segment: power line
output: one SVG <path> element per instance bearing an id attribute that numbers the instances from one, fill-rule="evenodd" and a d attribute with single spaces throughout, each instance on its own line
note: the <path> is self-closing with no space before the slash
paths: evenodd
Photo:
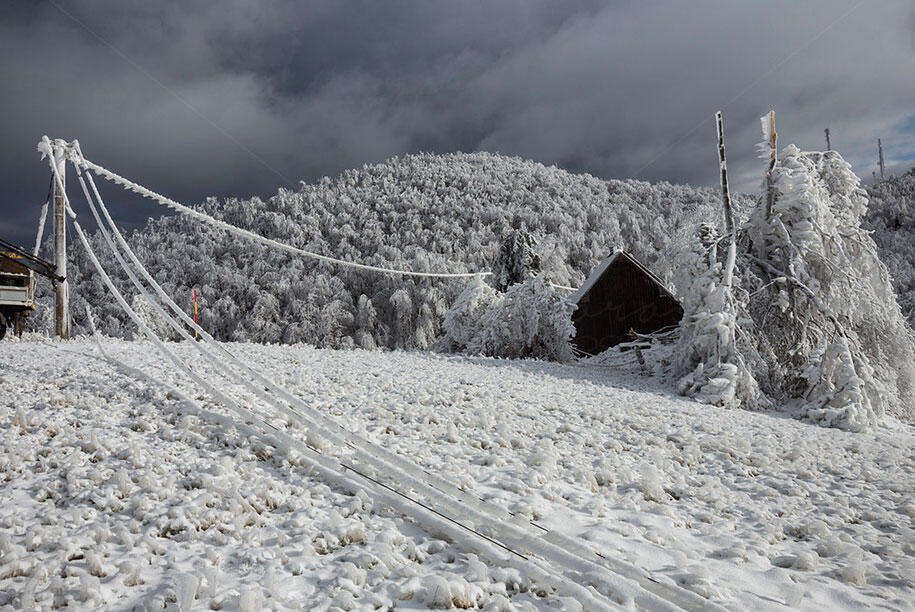
<path id="1" fill-rule="evenodd" d="M 298 248 L 291 245 L 268 238 L 256 233 L 224 222 L 199 211 L 190 208 L 129 180 L 99 165 L 87 160 L 77 151 L 71 149 L 70 158 L 76 165 L 91 171 L 140 195 L 167 207 L 216 227 L 269 246 L 321 261 L 372 272 L 385 273 L 403 276 L 438 278 L 467 278 L 481 276 L 489 276 L 493 272 L 460 272 L 456 273 L 438 272 L 421 272 L 376 266 L 336 258 Z"/>

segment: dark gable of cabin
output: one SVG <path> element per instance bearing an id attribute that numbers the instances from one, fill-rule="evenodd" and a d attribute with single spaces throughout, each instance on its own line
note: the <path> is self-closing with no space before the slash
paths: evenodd
<path id="1" fill-rule="evenodd" d="M 572 317 L 576 332 L 573 343 L 578 350 L 588 354 L 595 355 L 615 345 L 632 340 L 630 331 L 647 334 L 678 325 L 683 315 L 682 306 L 655 279 L 625 253 L 620 253 L 588 291 L 578 299 L 578 307 Z"/>

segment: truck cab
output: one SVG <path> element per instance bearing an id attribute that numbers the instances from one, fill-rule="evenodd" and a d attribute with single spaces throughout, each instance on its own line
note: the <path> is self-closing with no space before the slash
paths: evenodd
<path id="1" fill-rule="evenodd" d="M 16 332 L 21 334 L 25 324 L 25 317 L 35 309 L 34 297 L 36 284 L 36 278 L 33 271 L 21 263 L 23 257 L 15 252 L 9 251 L 0 251 L 0 340 L 4 337 L 8 327 L 13 327 Z"/>

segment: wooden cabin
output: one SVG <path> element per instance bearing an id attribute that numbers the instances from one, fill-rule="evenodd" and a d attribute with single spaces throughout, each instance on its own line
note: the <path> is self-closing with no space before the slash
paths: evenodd
<path id="1" fill-rule="evenodd" d="M 633 333 L 648 334 L 678 325 L 683 316 L 683 310 L 680 304 L 659 279 L 631 255 L 623 251 L 617 251 L 600 264 L 581 287 L 569 298 L 578 305 L 572 317 L 576 332 L 572 343 L 580 354 L 596 355 L 611 347 L 633 339 Z"/>

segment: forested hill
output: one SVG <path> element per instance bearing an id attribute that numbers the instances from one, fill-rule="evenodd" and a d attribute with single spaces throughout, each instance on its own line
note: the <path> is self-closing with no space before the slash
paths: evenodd
<path id="1" fill-rule="evenodd" d="M 487 271 L 500 243 L 513 228 L 524 228 L 538 239 L 545 271 L 554 283 L 577 287 L 600 261 L 619 246 L 629 250 L 669 283 L 677 254 L 692 236 L 696 221 L 718 221 L 720 209 L 718 190 L 634 181 L 603 180 L 516 158 L 484 153 L 439 155 L 410 155 L 343 173 L 340 177 L 302 185 L 298 191 L 283 190 L 268 200 L 209 200 L 198 208 L 227 222 L 283 242 L 331 256 L 374 265 L 422 271 Z M 270 249 L 180 215 L 153 219 L 128 238 L 138 255 L 169 293 L 191 311 L 193 290 L 199 291 L 201 324 L 222 340 L 295 343 L 306 342 L 321 346 L 425 348 L 439 335 L 442 315 L 467 281 L 408 278 L 367 272 L 319 262 Z M 71 276 L 72 310 L 76 330 L 84 329 L 84 302 L 91 304 L 103 333 L 129 337 L 134 331 L 102 285 L 81 247 L 74 246 Z M 98 235 L 93 239 L 108 271 L 115 273 L 118 266 Z M 134 294 L 123 274 L 114 274 L 128 296 Z M 109 202 L 117 202 L 113 186 L 104 187 Z M 34 318 L 38 325 L 47 325 L 47 312 Z"/>
<path id="2" fill-rule="evenodd" d="M 915 167 L 903 175 L 878 182 L 867 189 L 870 202 L 865 226 L 872 231 L 881 259 L 887 266 L 891 274 L 900 305 L 910 325 L 915 326 Z"/>

